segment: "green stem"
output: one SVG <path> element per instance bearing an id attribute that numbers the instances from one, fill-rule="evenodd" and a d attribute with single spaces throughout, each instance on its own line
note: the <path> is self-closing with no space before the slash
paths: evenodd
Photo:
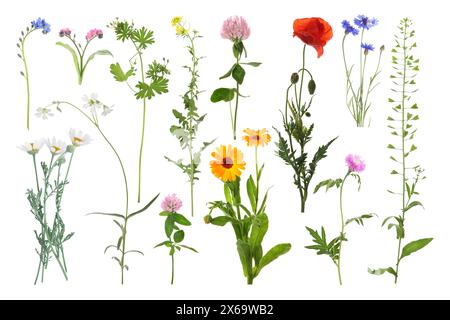
<path id="1" fill-rule="evenodd" d="M 346 73 L 347 85 L 350 89 L 352 93 L 352 99 L 356 104 L 358 99 L 353 86 L 350 76 L 350 71 L 348 67 L 347 61 L 345 53 L 345 41 L 347 37 L 347 35 L 346 34 L 343 38 L 342 45 L 342 49 L 344 64 Z M 357 112 L 355 109 L 351 110 L 349 105 L 347 103 L 347 106 L 353 117 L 356 122 L 358 122 L 357 117 Z"/>
<path id="2" fill-rule="evenodd" d="M 175 266 L 174 261 L 174 255 L 176 254 L 172 254 L 171 257 L 172 266 L 171 279 L 171 285 L 173 285 L 174 281 Z"/>
<path id="3" fill-rule="evenodd" d="M 360 58 L 360 82 L 358 98 L 357 105 L 358 118 L 357 125 L 359 127 L 363 127 L 364 125 L 362 117 L 361 119 L 362 113 L 362 102 L 364 90 L 364 71 L 363 60 L 364 50 L 362 47 L 364 36 L 364 28 L 361 32 L 361 37 Z"/>
<path id="4" fill-rule="evenodd" d="M 39 190 L 40 190 L 38 174 L 36 160 L 36 155 L 34 154 L 32 155 L 33 159 L 33 162 L 35 174 L 37 191 L 37 194 L 39 194 Z M 40 257 L 39 264 L 36 276 L 35 278 L 34 285 L 36 285 L 39 277 L 41 268 L 42 262 L 41 256 Z M 42 256 L 43 251 L 41 246 L 41 254 Z M 43 228 L 42 229 L 43 231 Z"/>
<path id="5" fill-rule="evenodd" d="M 144 96 L 143 103 L 142 125 L 141 138 L 139 155 L 138 172 L 138 198 L 137 202 L 140 203 L 141 195 L 141 190 L 142 168 L 142 162 L 144 143 L 145 134 L 146 114 L 146 99 Z M 140 62 L 141 80 L 144 84 L 145 80 L 143 62 L 142 54 L 135 44 L 135 46 L 138 52 L 139 62 Z"/>
<path id="6" fill-rule="evenodd" d="M 298 111 L 299 115 L 301 114 L 302 102 L 302 96 L 304 80 L 305 69 L 306 53 L 306 43 L 303 48 L 302 57 L 302 64 L 300 86 L 299 94 L 298 107 Z"/>
<path id="7" fill-rule="evenodd" d="M 27 130 L 31 129 L 30 128 L 30 89 L 29 76 L 29 72 L 25 54 L 25 41 L 30 34 L 37 29 L 32 29 L 31 31 L 27 32 L 22 41 L 21 48 L 21 52 L 22 58 L 24 65 L 24 73 L 26 81 L 27 93 L 27 103 L 26 122 Z"/>
<path id="8" fill-rule="evenodd" d="M 189 140 L 188 147 L 189 153 L 190 167 L 191 171 L 189 176 L 190 182 L 190 190 L 191 210 L 191 214 L 194 218 L 194 196 L 195 168 L 193 154 L 193 144 L 194 134 L 193 130 L 192 115 L 189 118 L 189 125 L 188 129 L 189 135 Z M 194 80 L 195 76 L 197 72 L 197 65 L 195 52 L 195 48 L 193 39 L 189 34 L 189 38 L 191 45 L 192 64 L 192 68 L 191 75 L 192 73 L 191 84 Z M 195 97 L 193 92 L 190 90 L 190 100 L 194 100 Z M 189 110 L 192 111 L 194 110 Z"/>
<path id="9" fill-rule="evenodd" d="M 345 236 L 345 226 L 343 208 L 343 193 L 344 185 L 346 180 L 350 174 L 350 170 L 344 178 L 342 182 L 342 184 L 340 188 L 340 206 L 341 226 L 341 240 L 340 244 L 339 255 L 337 265 L 339 281 L 339 283 L 342 287 L 343 281 L 342 283 L 341 266 L 341 260 L 343 243 Z"/>
<path id="10" fill-rule="evenodd" d="M 402 221 L 404 226 L 405 214 L 404 210 L 407 204 L 406 195 L 406 166 L 405 143 L 405 137 L 404 133 L 406 129 L 405 126 L 405 106 L 406 98 L 405 94 L 406 88 L 407 57 L 406 50 L 406 45 L 407 25 L 405 25 L 403 41 L 403 77 L 402 98 L 402 102 L 401 106 L 402 110 L 402 131 L 401 135 L 402 139 Z M 399 267 L 401 259 L 401 253 L 402 237 L 399 237 L 398 244 L 397 261 L 396 266 L 395 283 L 396 285 L 398 281 L 398 277 Z"/>
<path id="11" fill-rule="evenodd" d="M 259 173 L 258 158 L 258 146 L 255 146 L 255 158 L 256 176 L 256 189 L 255 202 L 255 206 L 256 212 L 254 212 L 255 215 L 258 211 L 259 193 L 260 177 Z"/>
<path id="12" fill-rule="evenodd" d="M 236 142 L 237 136 L 236 132 L 237 130 L 237 117 L 238 113 L 239 95 L 240 95 L 239 88 L 239 83 L 236 83 L 236 99 L 234 116 L 233 127 L 233 138 Z M 236 64 L 239 64 L 240 60 L 240 56 L 238 54 L 238 57 L 236 59 Z"/>

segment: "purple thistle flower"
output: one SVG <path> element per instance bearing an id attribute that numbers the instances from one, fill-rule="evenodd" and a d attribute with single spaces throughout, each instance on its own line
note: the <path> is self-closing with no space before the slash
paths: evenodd
<path id="1" fill-rule="evenodd" d="M 345 34 L 351 34 L 355 36 L 359 34 L 359 30 L 354 27 L 353 26 L 348 20 L 343 20 L 342 23 L 342 27 L 344 28 L 345 32 Z"/>
<path id="2" fill-rule="evenodd" d="M 250 29 L 247 22 L 243 17 L 237 16 L 232 16 L 225 20 L 222 27 L 221 34 L 222 38 L 230 40 L 234 42 L 248 39 L 250 35 Z"/>
<path id="3" fill-rule="evenodd" d="M 167 195 L 164 199 L 161 204 L 161 208 L 165 211 L 170 212 L 177 212 L 182 206 L 182 201 L 178 198 L 176 194 L 170 194 L 172 195 Z"/>
<path id="4" fill-rule="evenodd" d="M 353 172 L 360 173 L 364 171 L 366 167 L 366 165 L 362 158 L 358 155 L 355 155 L 349 154 L 345 159 L 347 165 L 350 172 Z"/>
<path id="5" fill-rule="evenodd" d="M 357 27 L 361 29 L 365 29 L 368 30 L 373 27 L 379 24 L 379 20 L 375 18 L 370 18 L 364 15 L 358 15 L 358 17 L 354 19 L 354 22 Z"/>

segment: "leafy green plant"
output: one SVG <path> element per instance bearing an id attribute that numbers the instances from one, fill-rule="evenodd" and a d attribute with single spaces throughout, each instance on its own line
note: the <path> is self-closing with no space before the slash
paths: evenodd
<path id="1" fill-rule="evenodd" d="M 419 120 L 418 105 L 412 102 L 413 95 L 416 91 L 416 79 L 419 69 L 419 60 L 415 57 L 413 52 L 417 45 L 414 39 L 415 33 L 412 27 L 413 23 L 409 18 L 403 18 L 399 26 L 400 34 L 395 36 L 392 61 L 394 71 L 391 77 L 394 87 L 392 91 L 397 97 L 389 98 L 389 102 L 393 105 L 392 110 L 394 114 L 387 119 L 389 123 L 388 127 L 398 142 L 394 144 L 389 144 L 387 148 L 396 153 L 390 157 L 396 167 L 391 171 L 391 175 L 398 177 L 401 182 L 401 192 L 387 191 L 391 194 L 401 197 L 401 206 L 400 213 L 396 216 L 391 216 L 385 219 L 382 226 L 395 230 L 398 244 L 397 255 L 395 267 L 390 267 L 378 269 L 369 269 L 369 273 L 376 275 L 388 273 L 394 276 L 394 282 L 398 282 L 400 264 L 406 256 L 425 248 L 434 238 L 425 238 L 410 242 L 404 246 L 406 217 L 413 209 L 424 206 L 416 199 L 419 195 L 418 187 L 420 182 L 425 179 L 424 170 L 418 165 L 413 165 L 410 159 L 418 147 L 412 142 L 417 132 L 415 124 Z"/>
<path id="2" fill-rule="evenodd" d="M 314 124 L 307 125 L 305 120 L 311 117 L 311 112 L 310 110 L 316 90 L 316 84 L 310 71 L 306 69 L 305 64 L 306 44 L 303 49 L 303 67 L 297 72 L 291 74 L 291 83 L 287 89 L 284 114 L 282 111 L 284 130 L 287 136 L 287 138 L 279 131 L 275 129 L 278 135 L 277 154 L 288 166 L 292 167 L 294 174 L 294 183 L 298 190 L 300 195 L 301 205 L 301 212 L 305 213 L 306 203 L 308 197 L 310 185 L 320 161 L 326 158 L 328 149 L 337 138 L 332 139 L 326 144 L 319 147 L 310 161 L 308 161 L 308 156 L 307 145 L 312 139 Z M 307 91 L 310 95 L 309 100 L 304 102 L 303 98 L 305 79 L 305 72 L 309 75 L 310 79 L 307 86 Z M 298 147 L 294 145 L 297 143 Z"/>
<path id="3" fill-rule="evenodd" d="M 261 198 L 259 192 L 259 184 L 264 165 L 260 169 L 257 170 L 257 183 L 251 174 L 247 180 L 246 185 L 246 189 L 250 207 L 244 206 L 241 195 L 241 179 L 238 175 L 231 179 L 220 178 L 224 183 L 224 189 L 225 201 L 214 201 L 209 204 L 210 212 L 205 218 L 205 223 L 223 227 L 229 223 L 233 227 L 237 242 L 236 244 L 238 253 L 242 266 L 244 275 L 247 279 L 248 285 L 253 284 L 253 280 L 259 275 L 263 268 L 281 256 L 289 252 L 292 244 L 286 243 L 276 245 L 264 254 L 262 244 L 269 227 L 269 221 L 266 211 L 266 207 L 268 192 Z M 218 163 L 216 165 L 233 170 L 226 160 L 223 164 Z M 212 213 L 218 209 L 222 214 L 213 218 Z M 233 159 L 233 163 L 238 163 L 237 159 Z M 263 199 L 259 204 L 257 199 Z M 237 149 L 233 154 L 238 153 Z"/>
<path id="4" fill-rule="evenodd" d="M 140 250 L 129 250 L 126 245 L 127 244 L 128 226 L 131 219 L 144 212 L 155 202 L 159 195 L 157 195 L 147 204 L 142 208 L 136 211 L 130 213 L 129 206 L 129 191 L 128 180 L 124 164 L 117 150 L 105 134 L 101 127 L 99 113 L 101 111 L 101 115 L 105 116 L 112 112 L 112 108 L 99 101 L 94 93 L 91 97 L 85 97 L 86 104 L 84 106 L 87 111 L 70 102 L 64 101 L 54 101 L 48 108 L 55 107 L 57 111 L 62 112 L 62 107 L 69 107 L 78 112 L 94 126 L 112 151 L 117 159 L 123 179 L 124 187 L 124 195 L 125 209 L 120 213 L 113 213 L 95 212 L 87 214 L 110 217 L 112 221 L 120 230 L 120 234 L 116 243 L 106 247 L 104 253 L 111 249 L 115 249 L 118 255 L 111 258 L 118 263 L 121 270 L 121 284 L 124 285 L 124 280 L 125 270 L 128 271 L 129 267 L 126 262 L 126 256 L 130 254 L 137 254 L 144 255 Z"/>
<path id="5" fill-rule="evenodd" d="M 174 194 L 166 196 L 162 204 L 163 210 L 160 214 L 160 216 L 166 217 L 164 227 L 167 240 L 164 241 L 156 245 L 155 248 L 164 246 L 169 248 L 169 254 L 171 257 L 171 265 L 172 269 L 171 276 L 171 283 L 173 286 L 175 271 L 175 253 L 182 250 L 183 248 L 198 253 L 197 250 L 187 245 L 181 244 L 185 237 L 185 232 L 181 228 L 181 226 L 190 226 L 191 222 L 184 216 L 178 212 L 181 208 L 182 204 L 181 200 Z"/>
<path id="6" fill-rule="evenodd" d="M 77 42 L 76 35 L 72 33 L 71 29 L 65 28 L 61 29 L 59 33 L 60 37 L 65 38 L 69 40 L 69 44 L 59 41 L 55 44 L 67 50 L 72 56 L 75 68 L 78 78 L 78 84 L 81 85 L 83 80 L 84 75 L 89 64 L 95 57 L 100 56 L 113 56 L 111 52 L 105 49 L 96 51 L 88 56 L 86 55 L 88 47 L 92 42 L 95 38 L 102 39 L 103 37 L 103 31 L 99 29 L 93 29 L 89 31 L 85 37 L 86 41 L 84 46 L 79 42 Z"/>
<path id="7" fill-rule="evenodd" d="M 341 270 L 341 261 L 343 242 L 348 241 L 345 228 L 353 223 L 363 227 L 365 221 L 376 216 L 374 213 L 366 214 L 346 220 L 345 221 L 343 207 L 343 193 L 345 183 L 349 177 L 356 179 L 358 186 L 358 192 L 361 187 L 361 179 L 359 175 L 365 168 L 365 164 L 359 156 L 349 155 L 346 159 L 348 167 L 348 170 L 344 178 L 332 179 L 328 179 L 321 182 L 315 188 L 314 193 L 318 192 L 320 189 L 325 188 L 327 191 L 333 188 L 339 189 L 340 196 L 339 201 L 341 223 L 340 234 L 329 242 L 327 240 L 325 228 L 322 226 L 320 232 L 306 226 L 307 230 L 312 237 L 314 244 L 305 248 L 317 251 L 317 255 L 324 255 L 330 257 L 337 268 L 338 276 L 340 285 L 343 285 Z"/>
<path id="8" fill-rule="evenodd" d="M 232 77 L 235 82 L 235 86 L 231 88 L 226 88 L 222 87 L 214 90 L 210 99 L 212 103 L 223 102 L 229 103 L 232 132 L 234 141 L 236 140 L 237 134 L 237 117 L 240 97 L 245 98 L 246 96 L 242 95 L 240 89 L 243 84 L 246 74 L 245 66 L 257 67 L 262 64 L 259 62 L 246 62 L 242 61 L 243 56 L 247 59 L 247 51 L 244 45 L 244 41 L 249 37 L 250 31 L 246 22 L 242 17 L 229 17 L 224 23 L 222 30 L 222 37 L 233 42 L 232 50 L 235 62 L 232 66 L 224 75 L 219 78 L 220 80 Z M 232 24 L 233 27 L 228 28 L 228 24 Z M 234 100 L 234 112 L 232 105 Z"/>
<path id="9" fill-rule="evenodd" d="M 182 149 L 188 151 L 188 164 L 181 159 L 176 161 L 166 156 L 165 158 L 182 170 L 182 172 L 188 176 L 190 187 L 191 215 L 194 216 L 194 185 L 196 180 L 198 180 L 199 168 L 201 160 L 201 153 L 215 141 L 203 142 L 200 148 L 194 152 L 194 143 L 197 137 L 197 133 L 199 126 L 205 118 L 207 114 L 200 115 L 198 111 L 197 102 L 199 97 L 200 91 L 198 87 L 199 73 L 198 68 L 200 60 L 204 57 L 198 57 L 195 46 L 195 41 L 201 37 L 198 31 L 194 30 L 190 30 L 185 27 L 185 23 L 181 17 L 176 17 L 172 20 L 172 24 L 176 29 L 176 34 L 182 38 L 187 40 L 188 44 L 186 48 L 191 58 L 191 64 L 183 67 L 190 73 L 190 79 L 187 90 L 182 96 L 184 107 L 184 112 L 173 109 L 172 112 L 177 121 L 176 125 L 171 126 L 170 131 L 178 140 Z"/>
<path id="10" fill-rule="evenodd" d="M 142 127 L 140 141 L 138 169 L 138 192 L 137 201 L 140 202 L 141 198 L 142 170 L 142 164 L 145 134 L 145 130 L 147 109 L 147 103 L 157 95 L 168 93 L 168 81 L 167 76 L 170 75 L 167 65 L 169 61 L 163 58 L 162 63 L 155 60 L 145 70 L 143 56 L 145 50 L 155 43 L 153 32 L 145 27 L 138 28 L 132 23 L 116 19 L 107 26 L 115 31 L 117 40 L 130 43 L 134 46 L 135 53 L 129 60 L 129 66 L 124 70 L 119 63 L 111 64 L 110 70 L 116 81 L 126 83 L 129 88 L 137 99 L 143 101 L 142 118 Z M 134 86 L 130 85 L 130 79 L 138 74 L 138 81 Z"/>
<path id="11" fill-rule="evenodd" d="M 41 173 L 40 175 L 37 164 L 37 156 L 42 146 L 42 142 L 27 143 L 20 148 L 32 156 L 36 185 L 36 189 L 31 188 L 27 190 L 27 198 L 31 208 L 31 212 L 40 226 L 40 231 L 34 231 L 39 247 L 35 250 L 39 257 L 39 263 L 34 283 L 35 285 L 39 280 L 44 283 L 44 274 L 52 257 L 55 259 L 62 272 L 65 279 L 68 280 L 67 272 L 68 272 L 64 250 L 65 243 L 73 237 L 74 233 L 66 233 L 66 227 L 62 217 L 62 204 L 65 188 L 69 182 L 68 178 L 75 152 L 78 147 L 89 142 L 89 137 L 75 132 L 71 130 L 71 139 L 72 143 L 68 147 L 63 141 L 49 140 L 46 143 L 49 148 L 51 156 L 48 162 L 43 161 L 40 163 Z M 54 207 L 54 213 L 49 212 Z M 50 205 L 53 200 L 54 206 Z M 65 161 L 68 157 L 69 162 Z"/>

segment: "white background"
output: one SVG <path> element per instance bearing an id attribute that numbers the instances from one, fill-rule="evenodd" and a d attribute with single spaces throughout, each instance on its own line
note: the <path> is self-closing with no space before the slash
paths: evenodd
<path id="1" fill-rule="evenodd" d="M 0 128 L 2 143 L 1 171 L 0 298 L 105 298 L 180 299 L 231 298 L 235 299 L 396 298 L 449 298 L 448 232 L 449 218 L 446 202 L 448 196 L 447 121 L 449 113 L 445 95 L 448 85 L 447 44 L 443 1 L 319 1 L 156 1 L 78 1 L 70 5 L 49 1 L 10 3 L 4 10 L 4 25 L 8 26 L 2 40 L 2 108 Z M 310 196 L 305 214 L 300 214 L 298 194 L 292 182 L 292 171 L 275 156 L 273 143 L 259 155 L 266 164 L 263 187 L 273 186 L 268 203 L 270 226 L 263 247 L 267 250 L 277 243 L 291 242 L 294 249 L 264 270 L 251 288 L 247 286 L 235 248 L 235 238 L 230 226 L 222 228 L 204 224 L 202 218 L 207 212 L 206 202 L 222 199 L 222 183 L 211 175 L 208 165 L 211 149 L 204 153 L 201 178 L 196 190 L 197 214 L 184 242 L 198 249 L 200 253 L 183 252 L 177 256 L 175 286 L 170 286 L 170 259 L 165 248 L 153 249 L 154 244 L 164 240 L 163 219 L 158 216 L 160 202 L 129 224 L 128 247 L 144 250 L 146 257 L 130 256 L 125 287 L 119 285 L 119 266 L 102 252 L 105 246 L 118 240 L 118 230 L 108 218 L 84 216 L 91 211 L 117 211 L 123 208 L 122 180 L 116 159 L 92 126 L 78 114 L 68 110 L 46 122 L 32 117 L 32 131 L 25 131 L 25 82 L 19 74 L 23 64 L 16 57 L 16 41 L 21 31 L 36 17 L 44 17 L 52 24 L 52 32 L 45 36 L 36 31 L 27 42 L 33 110 L 59 98 L 81 105 L 82 94 L 96 91 L 103 102 L 115 105 L 114 112 L 103 121 L 103 128 L 123 156 L 130 181 L 132 210 L 141 207 L 136 203 L 137 163 L 141 108 L 126 86 L 115 81 L 109 72 L 109 64 L 118 61 L 124 66 L 134 50 L 127 44 L 122 44 L 105 25 L 117 16 L 154 29 L 156 42 L 146 53 L 146 62 L 165 57 L 170 58 L 170 93 L 156 98 L 150 102 L 143 172 L 143 199 L 150 199 L 156 194 L 178 193 L 185 203 L 183 213 L 189 215 L 188 185 L 178 169 L 163 159 L 164 154 L 176 158 L 181 155 L 177 140 L 168 132 L 174 121 L 170 109 L 181 106 L 179 95 L 184 92 L 189 77 L 181 66 L 189 62 L 182 40 L 176 37 L 169 21 L 175 15 L 182 15 L 205 37 L 198 41 L 198 52 L 207 57 L 201 64 L 201 88 L 205 90 L 199 103 L 200 110 L 209 114 L 198 135 L 203 141 L 218 137 L 218 143 L 231 143 L 227 104 L 210 104 L 209 97 L 214 88 L 229 85 L 217 79 L 232 65 L 231 43 L 219 37 L 222 20 L 233 14 L 244 15 L 253 31 L 246 44 L 250 60 L 264 62 L 258 69 L 249 68 L 242 91 L 252 96 L 241 101 L 238 128 L 282 127 L 279 109 L 284 105 L 284 94 L 291 72 L 299 68 L 302 43 L 292 36 L 292 22 L 295 18 L 321 16 L 333 26 L 336 35 L 325 48 L 325 54 L 318 60 L 313 48 L 308 48 L 307 65 L 315 76 L 318 88 L 313 107 L 313 119 L 316 124 L 312 147 L 339 135 L 338 141 L 330 148 L 329 157 L 320 164 L 313 184 L 328 178 L 337 178 L 345 173 L 344 157 L 349 153 L 358 153 L 367 161 L 367 170 L 362 174 L 363 188 L 358 194 L 354 183 L 349 183 L 345 195 L 345 211 L 348 218 L 375 211 L 382 218 L 398 213 L 400 202 L 385 192 L 387 188 L 402 186 L 390 174 L 392 166 L 386 144 L 395 142 L 386 127 L 386 118 L 390 113 L 389 96 L 390 50 L 399 19 L 408 16 L 414 20 L 419 48 L 415 54 L 421 58 L 420 91 L 416 96 L 421 116 L 416 143 L 419 147 L 416 159 L 427 171 L 428 179 L 421 186 L 424 209 L 409 213 L 406 228 L 407 241 L 430 237 L 436 238 L 426 249 L 405 259 L 402 265 L 399 286 L 394 286 L 392 276 L 375 277 L 367 273 L 367 267 L 393 266 L 396 253 L 395 234 L 379 227 L 382 219 L 370 221 L 365 228 L 350 226 L 342 258 L 344 286 L 339 288 L 335 267 L 327 257 L 317 257 L 313 251 L 303 249 L 311 242 L 304 226 L 319 227 L 324 224 L 331 235 L 337 235 L 339 224 L 337 191 Z M 65 283 L 55 263 L 50 265 L 44 284 L 33 285 L 37 262 L 33 230 L 38 227 L 30 211 L 24 192 L 34 184 L 31 158 L 15 147 L 28 139 L 52 136 L 64 138 L 71 127 L 88 132 L 94 139 L 92 144 L 78 151 L 64 201 L 63 214 L 68 230 L 77 234 L 66 246 L 70 281 Z M 345 83 L 340 47 L 343 33 L 339 22 L 362 13 L 379 18 L 380 25 L 367 33 L 367 41 L 387 48 L 383 61 L 382 83 L 373 97 L 372 124 L 369 129 L 356 129 L 345 103 Z M 61 27 L 70 27 L 81 37 L 91 28 L 103 28 L 105 38 L 94 43 L 91 48 L 112 50 L 115 58 L 99 57 L 89 66 L 82 86 L 78 86 L 70 54 L 55 44 Z M 247 164 L 245 179 L 253 170 L 253 152 L 240 142 Z M 351 39 L 352 44 L 357 51 L 357 39 Z"/>

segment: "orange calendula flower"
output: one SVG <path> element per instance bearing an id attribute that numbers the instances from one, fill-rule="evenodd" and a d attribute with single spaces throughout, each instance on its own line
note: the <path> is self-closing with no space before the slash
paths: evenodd
<path id="1" fill-rule="evenodd" d="M 246 164 L 243 160 L 243 153 L 235 147 L 222 145 L 216 149 L 216 151 L 212 152 L 212 156 L 214 159 L 210 161 L 211 170 L 214 175 L 218 178 L 224 182 L 235 181 L 237 177 L 239 177 L 244 169 Z"/>
<path id="2" fill-rule="evenodd" d="M 246 129 L 244 130 L 245 136 L 243 136 L 243 140 L 247 142 L 247 146 L 254 146 L 259 147 L 259 146 L 263 147 L 268 144 L 271 140 L 271 137 L 266 128 L 259 130 Z"/>

